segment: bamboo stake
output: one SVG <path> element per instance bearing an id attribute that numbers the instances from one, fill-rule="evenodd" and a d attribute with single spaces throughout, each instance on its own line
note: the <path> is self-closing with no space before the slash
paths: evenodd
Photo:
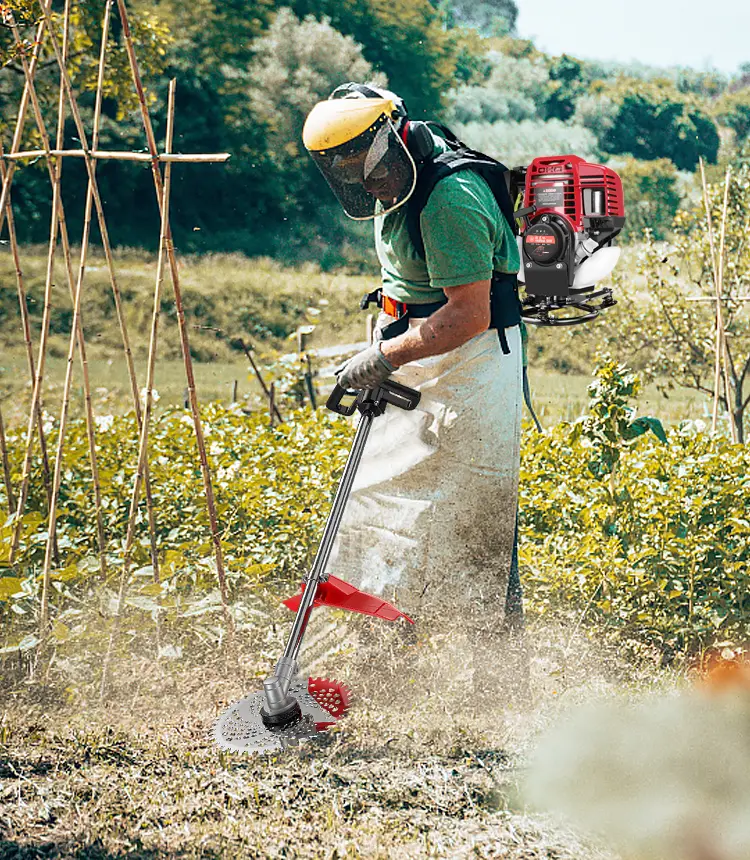
<path id="1" fill-rule="evenodd" d="M 139 444 L 138 463 L 131 498 L 128 520 L 123 563 L 114 624 L 104 662 L 100 691 L 100 698 L 104 697 L 113 645 L 118 632 L 128 583 L 131 558 L 141 486 L 148 454 L 148 437 L 152 410 L 157 341 L 161 304 L 161 291 L 164 274 L 164 264 L 168 239 L 168 225 L 171 182 L 171 164 L 167 163 L 165 170 L 162 199 L 160 239 L 156 278 L 154 293 L 147 371 L 146 394 Z M 175 79 L 170 81 L 167 117 L 166 149 L 171 150 L 173 138 Z"/>
<path id="2" fill-rule="evenodd" d="M 45 26 L 45 21 L 41 20 L 37 28 L 31 60 L 29 64 L 29 73 L 27 77 L 19 106 L 19 110 L 11 146 L 11 154 L 19 151 L 30 95 L 30 82 L 34 79 L 41 49 Z M 2 193 L 0 193 L 0 231 L 3 226 L 10 189 L 15 168 L 15 162 L 11 162 L 3 181 Z M 4 5 L 0 8 L 0 14 L 4 24 L 14 26 L 12 13 L 9 8 Z M 26 63 L 25 55 L 21 54 L 22 62 Z"/>
<path id="3" fill-rule="evenodd" d="M 120 328 L 136 418 L 139 430 L 141 423 L 141 410 L 139 390 L 121 296 L 115 270 L 114 261 L 102 204 L 95 176 L 95 165 L 87 158 L 87 170 L 89 177 L 86 205 L 86 219 L 90 219 L 90 209 L 92 197 L 96 207 L 98 222 L 118 320 Z M 95 148 L 98 144 L 101 112 L 102 93 L 108 34 L 113 0 L 107 0 L 102 27 L 103 32 L 99 63 L 92 143 Z M 155 581 L 159 581 L 158 547 L 156 541 L 156 530 L 153 499 L 149 468 L 147 463 L 145 479 L 145 490 L 148 516 L 151 557 Z M 68 78 L 66 73 L 62 82 L 67 92 L 79 136 L 83 145 L 87 146 L 85 131 Z M 52 29 L 53 44 L 59 64 L 61 60 Z M 92 463 L 92 473 L 96 475 L 95 485 L 98 486 L 98 471 Z M 67 248 L 67 235 L 63 234 L 63 243 Z M 71 295 L 74 294 L 71 275 Z M 87 383 L 87 368 L 83 379 Z"/>
<path id="4" fill-rule="evenodd" d="M 14 262 L 18 297 L 23 333 L 31 384 L 33 389 L 35 374 L 31 330 L 19 251 L 12 209 L 10 192 L 7 197 L 7 209 L 6 213 L 10 246 Z M 48 506 L 51 502 L 51 475 L 45 433 L 40 409 L 37 423 L 44 483 Z M 59 564 L 59 549 L 56 538 L 53 548 L 56 564 Z M 0 175 L 4 181 L 6 174 L 5 164 L 0 160 Z M 0 155 L 3 148 L 0 144 Z"/>
<path id="5" fill-rule="evenodd" d="M 79 149 L 65 149 L 58 148 L 50 150 L 50 156 L 65 157 L 91 158 L 97 160 L 115 160 L 148 163 L 154 160 L 150 154 L 124 151 L 104 151 L 93 148 L 90 152 Z M 163 153 L 156 156 L 157 161 L 168 163 L 224 163 L 231 157 L 231 153 L 211 153 L 189 154 Z M 43 150 L 29 150 L 4 154 L 4 158 L 12 162 L 22 159 L 33 159 L 45 157 L 47 153 Z"/>
<path id="6" fill-rule="evenodd" d="M 137 377 L 119 288 L 115 274 L 114 262 L 108 236 L 104 231 L 103 242 L 123 345 L 138 429 L 141 429 L 142 415 Z M 97 149 L 99 138 L 103 85 L 108 37 L 112 10 L 114 0 L 107 0 L 102 25 L 102 38 L 99 63 L 92 137 L 92 148 Z M 149 465 L 146 459 L 144 474 L 144 483 L 149 529 L 150 550 L 154 582 L 160 581 L 155 517 Z M 90 217 L 90 209 L 93 196 L 93 183 L 89 182 L 87 193 L 86 206 L 87 217 Z"/>
<path id="7" fill-rule="evenodd" d="M 39 407 L 44 371 L 51 310 L 51 293 L 54 276 L 54 260 L 59 222 L 60 202 L 60 185 L 55 171 L 53 186 L 53 196 L 49 245 L 45 280 L 44 303 L 38 357 L 28 424 L 18 501 L 9 557 L 10 564 L 14 563 L 16 553 L 18 549 L 23 516 L 30 478 L 34 435 L 34 430 L 41 416 Z M 21 59 L 26 79 L 26 92 L 30 94 L 36 113 L 38 106 L 25 57 L 21 53 Z M 10 189 L 11 170 L 9 168 L 0 202 L 0 220 L 4 216 Z M 20 41 L 15 24 L 11 14 L 6 11 L 5 22 L 9 20 L 17 45 Z"/>
<path id="8" fill-rule="evenodd" d="M 15 509 L 15 501 L 13 493 L 8 456 L 4 424 L 1 409 L 0 411 L 0 455 L 2 459 L 3 474 L 6 491 L 6 498 L 9 514 L 12 515 Z"/>
<path id="9" fill-rule="evenodd" d="M 167 237 L 166 245 L 180 332 L 182 351 L 187 380 L 189 397 L 201 467 L 219 584 L 224 618 L 231 636 L 235 625 L 228 609 L 228 595 L 219 528 L 210 470 L 200 416 L 191 357 L 188 332 L 185 321 L 179 275 L 170 226 L 166 223 Z M 124 37 L 134 83 L 138 97 L 149 150 L 152 157 L 152 172 L 158 204 L 162 207 L 163 188 L 159 170 L 157 149 L 133 44 L 124 0 L 117 0 Z"/>
<path id="10" fill-rule="evenodd" d="M 244 353 L 249 361 L 259 383 L 266 398 L 269 399 L 270 395 L 269 390 L 253 358 L 251 351 L 247 346 L 242 338 L 239 338 L 239 342 Z M 274 412 L 279 423 L 284 423 L 284 419 L 274 403 Z"/>
<path id="11" fill-rule="evenodd" d="M 93 475 L 100 562 L 103 576 L 106 572 L 104 549 L 104 537 L 101 500 L 96 453 L 93 410 L 91 400 L 88 367 L 82 323 L 79 316 L 76 333 L 82 372 L 89 455 Z M 53 189 L 54 228 L 56 233 L 59 226 L 69 290 L 72 299 L 76 295 L 64 208 L 60 191 L 60 179 L 58 166 L 53 159 L 47 158 L 47 166 Z M 20 540 L 21 519 L 27 498 L 33 440 L 27 437 L 27 444 L 15 526 L 11 545 L 10 560 L 13 564 Z M 47 152 L 51 147 L 28 64 L 22 54 L 21 59 L 37 127 Z M 49 17 L 49 4 L 41 4 L 50 37 L 61 69 L 65 68 Z M 6 18 L 11 28 L 16 45 L 20 45 L 21 41 L 12 14 L 7 13 Z M 61 89 L 58 117 L 58 140 L 61 141 L 62 118 L 64 109 L 64 97 Z M 35 396 L 37 401 L 32 403 L 32 413 L 40 414 L 39 407 L 40 390 Z M 57 235 L 50 244 L 50 252 L 54 258 Z M 51 264 L 48 260 L 48 281 L 52 276 Z M 47 334 L 43 334 L 44 345 L 46 350 Z M 63 82 L 67 83 L 67 74 L 62 74 Z M 45 305 L 48 300 L 45 290 Z M 41 376 L 38 366 L 37 377 Z M 85 136 L 81 138 L 85 144 Z"/>
<path id="12" fill-rule="evenodd" d="M 703 195 L 703 199 L 707 217 L 707 222 L 715 296 L 713 300 L 716 308 L 714 381 L 714 395 L 712 407 L 712 419 L 711 432 L 714 436 L 717 428 L 720 394 L 719 389 L 723 379 L 726 392 L 726 374 L 722 374 L 722 354 L 723 324 L 722 309 L 720 301 L 721 290 L 717 265 L 710 203 L 703 159 L 699 158 Z M 727 408 L 729 409 L 729 400 L 727 400 Z"/>
<path id="13" fill-rule="evenodd" d="M 79 268 L 73 301 L 73 315 L 59 423 L 58 438 L 52 489 L 52 501 L 49 514 L 47 542 L 43 570 L 43 580 L 40 613 L 40 637 L 46 635 L 52 551 L 56 529 L 56 508 L 61 482 L 63 451 L 68 416 L 76 346 L 77 341 L 83 342 L 81 327 L 81 301 L 90 234 L 92 207 L 92 181 L 90 178 L 87 192 Z M 101 494 L 96 457 L 95 440 L 93 433 L 93 413 L 88 423 L 89 433 L 89 445 L 96 502 L 101 574 L 106 575 L 105 541 L 101 508 Z M 62 55 L 60 97 L 58 120 L 57 145 L 60 149 L 63 143 L 65 91 L 64 80 L 67 75 L 65 63 L 67 59 L 70 0 L 66 0 Z M 90 407 L 89 387 L 86 380 L 85 389 Z M 95 113 L 95 127 L 99 123 L 98 109 Z M 59 183 L 62 164 L 58 163 L 58 183 Z"/>
<path id="14" fill-rule="evenodd" d="M 717 281 L 716 286 L 717 314 L 717 326 L 720 330 L 719 343 L 721 348 L 724 367 L 724 381 L 731 438 L 733 443 L 738 443 L 738 433 L 734 418 L 731 399 L 731 392 L 729 376 L 729 370 L 730 366 L 727 341 L 723 320 L 723 314 L 721 304 L 721 295 L 723 291 L 726 227 L 728 215 L 728 199 L 731 174 L 731 164 L 726 170 L 720 237 Z"/>

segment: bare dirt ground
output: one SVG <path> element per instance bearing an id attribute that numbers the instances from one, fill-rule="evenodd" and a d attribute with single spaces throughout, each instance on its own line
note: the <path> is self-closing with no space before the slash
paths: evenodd
<path id="1" fill-rule="evenodd" d="M 257 757 L 220 752 L 209 736 L 214 721 L 228 704 L 255 688 L 271 666 L 285 631 L 260 630 L 220 652 L 210 650 L 190 662 L 123 657 L 107 701 L 99 704 L 95 691 L 96 666 L 68 661 L 46 689 L 20 679 L 4 690 L 0 731 L 0 858 L 232 858 L 479 857 L 518 860 L 617 860 L 607 847 L 577 833 L 544 812 L 526 808 L 522 783 L 535 737 L 571 705 L 590 698 L 674 683 L 649 660 L 606 647 L 564 630 L 538 626 L 529 632 L 530 688 L 478 697 L 467 679 L 467 669 L 477 658 L 498 668 L 504 662 L 489 643 L 468 643 L 457 629 L 419 638 L 357 617 L 337 618 L 334 614 L 313 629 L 306 659 L 314 675 L 327 671 L 350 684 L 356 696 L 351 713 L 333 731 L 285 755 Z"/>

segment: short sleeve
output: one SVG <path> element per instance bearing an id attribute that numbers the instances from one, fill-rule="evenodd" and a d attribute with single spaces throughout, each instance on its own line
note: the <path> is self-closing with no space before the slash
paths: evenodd
<path id="1" fill-rule="evenodd" d="M 481 178 L 467 172 L 446 177 L 435 186 L 420 216 L 420 225 L 425 251 L 425 261 L 432 286 L 442 288 L 455 286 L 491 278 L 497 226 L 496 203 L 489 188 Z"/>

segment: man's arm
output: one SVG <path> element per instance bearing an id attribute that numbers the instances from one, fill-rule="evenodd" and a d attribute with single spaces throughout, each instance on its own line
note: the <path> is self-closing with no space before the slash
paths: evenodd
<path id="1" fill-rule="evenodd" d="M 490 279 L 444 288 L 448 302 L 419 325 L 409 329 L 401 335 L 381 343 L 381 352 L 393 366 L 399 367 L 411 361 L 447 352 L 463 344 L 490 326 Z"/>

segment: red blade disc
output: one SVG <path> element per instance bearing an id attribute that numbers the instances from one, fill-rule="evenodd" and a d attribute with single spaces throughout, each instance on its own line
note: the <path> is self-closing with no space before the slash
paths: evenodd
<path id="1" fill-rule="evenodd" d="M 310 677 L 308 681 L 308 692 L 319 705 L 330 714 L 333 719 L 329 722 L 322 722 L 316 723 L 316 730 L 321 731 L 332 725 L 347 713 L 351 699 L 351 691 L 343 683 L 333 679 Z"/>

